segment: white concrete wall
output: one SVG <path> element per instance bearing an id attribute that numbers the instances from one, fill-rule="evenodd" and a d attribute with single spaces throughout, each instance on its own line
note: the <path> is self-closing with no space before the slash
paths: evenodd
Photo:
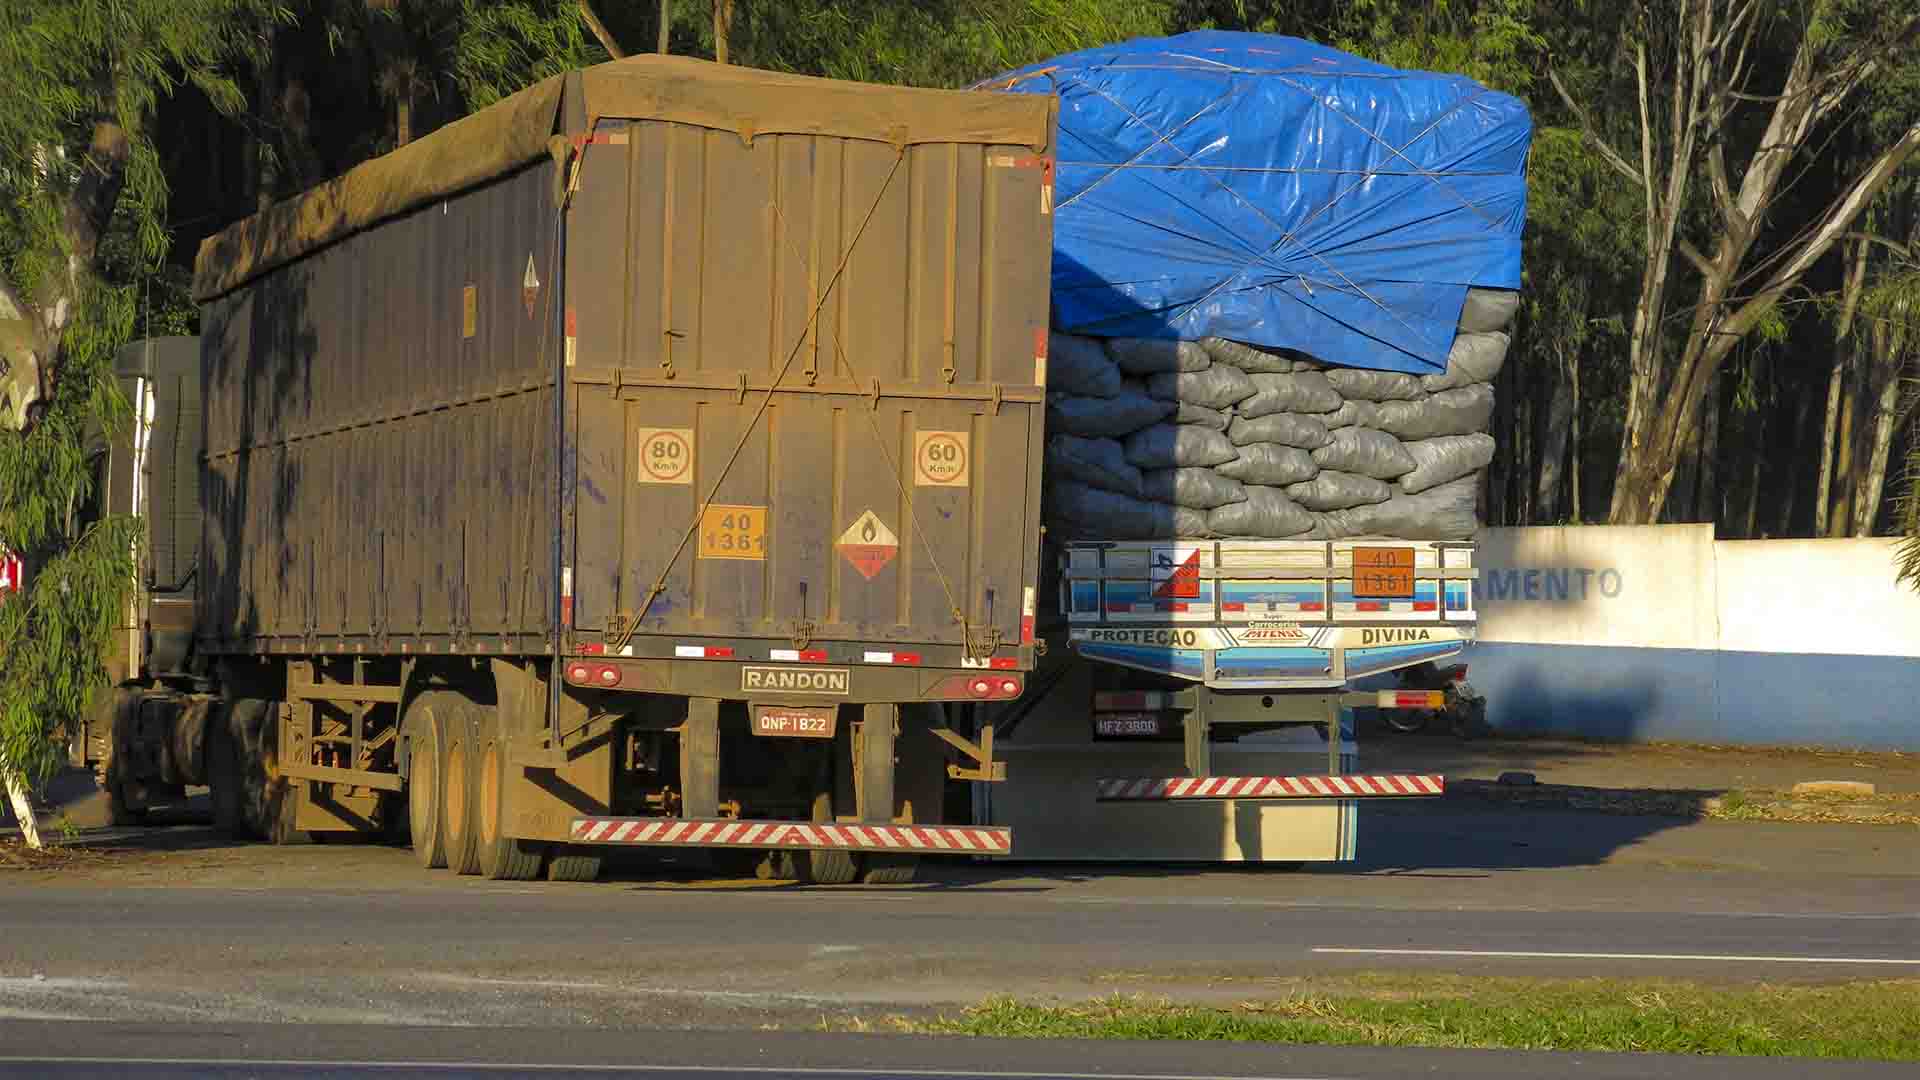
<path id="1" fill-rule="evenodd" d="M 1894 582 L 1897 540 L 1873 539 L 1721 541 L 1713 545 L 1720 581 L 1718 593 L 1719 646 L 1722 650 L 1920 658 L 1920 593 Z"/>
<path id="2" fill-rule="evenodd" d="M 1489 530 L 1481 537 L 1479 599 L 1482 640 L 1467 653 L 1475 687 L 1488 695 L 1490 721 L 1502 729 L 1564 732 L 1598 737 L 1776 745 L 1920 748 L 1920 594 L 1895 582 L 1892 540 L 1715 541 L 1711 526 L 1653 527 L 1568 527 Z"/>

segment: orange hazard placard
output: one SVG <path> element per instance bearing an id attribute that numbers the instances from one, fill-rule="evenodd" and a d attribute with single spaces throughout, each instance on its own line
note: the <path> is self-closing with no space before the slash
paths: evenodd
<path id="1" fill-rule="evenodd" d="M 866 579 L 870 581 L 897 557 L 899 545 L 897 537 L 871 510 L 867 510 L 842 534 L 836 546 L 843 557 Z"/>
<path id="2" fill-rule="evenodd" d="M 1410 598 L 1414 595 L 1414 551 L 1408 547 L 1355 547 L 1352 552 L 1354 596 L 1377 599 Z"/>

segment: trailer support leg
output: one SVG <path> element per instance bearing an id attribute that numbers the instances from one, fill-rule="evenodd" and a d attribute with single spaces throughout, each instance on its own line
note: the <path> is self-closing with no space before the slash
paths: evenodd
<path id="1" fill-rule="evenodd" d="M 1189 775 L 1197 778 L 1211 776 L 1211 764 L 1209 724 L 1209 708 L 1211 692 L 1205 685 L 1199 685 L 1193 689 L 1193 707 L 1185 713 L 1184 724 L 1185 759 Z"/>
<path id="2" fill-rule="evenodd" d="M 891 823 L 894 817 L 895 735 L 899 717 L 899 706 L 894 704 L 867 704 L 858 734 L 857 777 L 856 798 L 858 819 L 864 823 Z"/>
<path id="3" fill-rule="evenodd" d="M 689 819 L 711 819 L 718 816 L 720 752 L 719 741 L 719 699 L 691 698 L 688 703 L 688 712 L 680 736 L 682 816 Z"/>

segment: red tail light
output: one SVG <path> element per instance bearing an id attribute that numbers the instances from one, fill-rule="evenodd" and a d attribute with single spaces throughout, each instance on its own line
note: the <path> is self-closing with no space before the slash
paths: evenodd
<path id="1" fill-rule="evenodd" d="M 1468 665 L 1461 665 L 1453 675 L 1452 681 L 1459 682 L 1465 681 L 1468 673 Z"/>

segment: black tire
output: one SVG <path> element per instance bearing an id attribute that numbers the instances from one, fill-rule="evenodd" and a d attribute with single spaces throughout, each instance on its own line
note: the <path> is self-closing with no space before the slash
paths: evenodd
<path id="1" fill-rule="evenodd" d="M 540 876 L 546 852 L 544 843 L 512 837 L 508 815 L 510 804 L 510 786 L 516 778 L 501 717 L 496 709 L 476 709 L 486 736 L 475 743 L 480 749 L 474 806 L 476 842 L 479 874 L 493 880 L 532 880 Z"/>
<path id="2" fill-rule="evenodd" d="M 444 691 L 421 695 L 409 704 L 403 726 L 408 740 L 409 772 L 407 791 L 407 811 L 410 841 L 416 862 L 424 869 L 447 867 L 447 849 L 443 830 L 445 735 L 444 714 L 455 699 Z"/>
<path id="3" fill-rule="evenodd" d="M 475 817 L 478 761 L 474 749 L 475 728 L 469 707 L 464 705 L 451 711 L 447 721 L 443 765 L 442 829 L 446 850 L 446 866 L 458 874 L 470 875 L 479 873 L 478 840 Z"/>
<path id="4" fill-rule="evenodd" d="M 852 883 L 859 879 L 861 858 L 851 851 L 809 850 L 795 860 L 800 880 L 819 885 L 842 885 Z M 829 823 L 835 820 L 832 793 L 823 791 L 815 795 L 812 810 L 812 820 L 816 823 Z"/>
<path id="5" fill-rule="evenodd" d="M 224 723 L 215 723 L 209 733 L 206 748 L 206 776 L 208 784 L 216 834 L 228 842 L 237 842 L 249 838 L 243 810 L 244 802 L 239 751 L 232 733 Z M 223 711 L 219 716 L 220 722 L 226 719 Z"/>
<path id="6" fill-rule="evenodd" d="M 245 719 L 258 736 L 246 744 L 241 760 L 242 816 L 255 834 L 269 843 L 286 846 L 311 843 L 312 836 L 296 828 L 299 807 L 309 783 L 279 775 L 280 702 L 246 699 L 235 704 L 236 713 L 246 708 Z"/>
<path id="7" fill-rule="evenodd" d="M 913 883 L 916 879 L 921 857 L 916 855 L 886 854 L 866 855 L 866 865 L 861 877 L 863 883 L 871 885 L 900 885 Z"/>
<path id="8" fill-rule="evenodd" d="M 602 870 L 604 858 L 603 854 L 590 848 L 575 846 L 557 846 L 547 861 L 547 880 L 555 882 L 592 882 L 598 878 Z"/>
<path id="9" fill-rule="evenodd" d="M 1428 710 L 1403 709 L 1383 709 L 1381 713 L 1383 721 L 1392 731 L 1402 734 L 1417 734 L 1425 730 L 1431 721 L 1432 715 Z"/>

